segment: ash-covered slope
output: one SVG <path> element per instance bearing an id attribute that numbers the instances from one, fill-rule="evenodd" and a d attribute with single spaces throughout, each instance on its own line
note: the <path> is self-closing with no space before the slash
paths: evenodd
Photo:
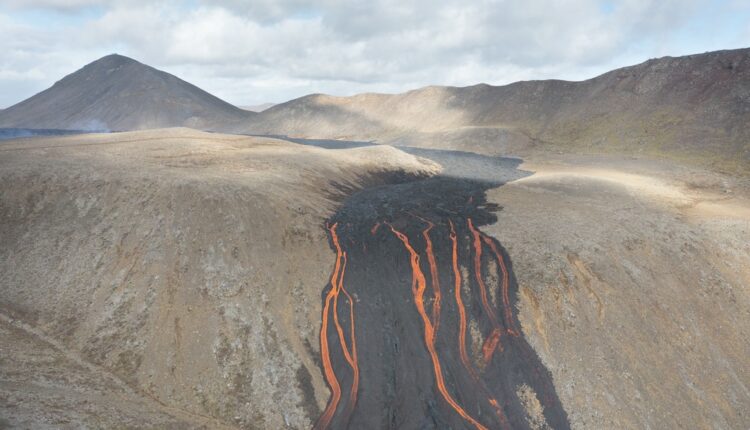
<path id="1" fill-rule="evenodd" d="M 0 272 L 0 418 L 12 428 L 60 428 L 62 422 L 73 428 L 223 428 L 263 429 L 310 428 L 330 396 L 317 360 L 322 294 L 333 260 L 323 225 L 347 193 L 385 181 L 436 174 L 436 164 L 385 146 L 331 151 L 270 139 L 205 133 L 185 128 L 5 141 L 0 149 Z M 45 344 L 44 338 L 54 339 L 53 348 Z M 54 360 L 62 354 L 75 360 Z"/>
<path id="2" fill-rule="evenodd" d="M 499 87 L 482 84 L 469 87 L 429 87 L 395 95 L 363 94 L 350 97 L 311 95 L 270 108 L 253 118 L 241 131 L 323 138 L 372 139 L 387 143 L 399 142 L 434 147 L 462 148 L 494 153 L 525 149 L 533 145 L 588 152 L 633 152 L 695 160 L 734 170 L 750 164 L 750 127 L 750 48 L 678 57 L 666 57 L 615 70 L 586 81 L 574 82 L 556 80 L 520 82 Z"/>
<path id="3" fill-rule="evenodd" d="M 253 113 L 242 110 L 174 76 L 120 55 L 113 54 L 102 58 L 65 77 L 46 90 L 1 112 L 0 117 L 0 127 L 93 130 L 128 130 L 183 126 L 205 129 L 216 129 L 250 118 Z"/>

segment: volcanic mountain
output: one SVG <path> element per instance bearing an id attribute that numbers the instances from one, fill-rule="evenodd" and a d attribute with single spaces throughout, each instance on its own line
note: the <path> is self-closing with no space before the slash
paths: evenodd
<path id="1" fill-rule="evenodd" d="M 204 129 L 213 129 L 249 119 L 254 113 L 242 110 L 172 75 L 143 64 L 127 57 L 114 54 L 102 58 L 65 77 L 46 90 L 5 110 L 0 113 L 0 127 L 14 128 L 99 130 L 128 130 L 183 126 Z"/>
<path id="2" fill-rule="evenodd" d="M 95 134 L 44 130 L 52 135 L 3 140 L 0 150 L 0 428 L 361 429 L 750 429 L 750 228 L 750 184 L 748 177 L 652 158 L 649 152 L 747 166 L 748 51 L 728 51 L 691 57 L 659 59 L 582 82 L 524 82 L 503 87 L 427 88 L 399 95 L 311 96 L 255 114 L 241 112 L 177 79 L 123 57 L 107 57 L 64 79 L 50 90 L 0 114 L 0 121 L 34 110 L 38 116 L 6 125 L 78 128 L 95 119 L 115 129 L 155 126 L 156 120 L 244 132 L 329 137 L 325 139 L 233 135 L 174 128 Z M 363 139 L 412 145 L 399 148 L 366 143 Z M 524 155 L 523 159 L 493 156 L 503 152 Z M 204 107 L 186 114 L 183 105 Z M 347 135 L 361 141 L 332 140 Z"/>
<path id="3" fill-rule="evenodd" d="M 526 81 L 503 86 L 481 84 L 467 87 L 428 87 L 399 94 L 362 94 L 349 97 L 339 97 L 317 94 L 307 96 L 272 107 L 256 116 L 239 131 L 263 134 L 286 134 L 297 137 L 322 138 L 344 138 L 432 147 L 471 150 L 494 154 L 525 151 L 533 148 L 592 153 L 613 152 L 669 157 L 733 171 L 746 169 L 750 162 L 750 61 L 750 48 L 676 57 L 665 57 L 612 71 L 588 80 L 576 82 L 558 80 Z"/>

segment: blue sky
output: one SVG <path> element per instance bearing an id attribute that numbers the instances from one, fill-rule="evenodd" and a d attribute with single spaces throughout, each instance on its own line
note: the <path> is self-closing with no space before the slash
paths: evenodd
<path id="1" fill-rule="evenodd" d="M 674 56 L 723 49 L 750 47 L 750 0 L 715 0 L 569 0 L 565 1 L 459 0 L 321 0 L 314 2 L 298 0 L 194 0 L 186 1 L 114 0 L 0 0 L 0 107 L 10 106 L 50 86 L 63 76 L 104 55 L 116 52 L 175 74 L 235 104 L 244 105 L 283 101 L 313 92 L 346 95 L 362 92 L 398 92 L 426 85 L 469 85 L 477 83 L 504 84 L 519 80 L 555 78 L 575 80 L 585 79 L 614 68 L 666 55 Z"/>

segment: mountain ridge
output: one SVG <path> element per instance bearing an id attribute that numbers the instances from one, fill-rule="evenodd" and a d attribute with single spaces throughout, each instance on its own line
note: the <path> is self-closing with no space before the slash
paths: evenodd
<path id="1" fill-rule="evenodd" d="M 106 56 L 61 79 L 48 89 L 0 112 L 0 127 L 123 131 L 167 127 L 189 127 L 203 130 L 247 134 L 287 135 L 293 137 L 362 140 L 388 144 L 475 151 L 494 155 L 503 154 L 526 155 L 535 151 L 626 154 L 675 159 L 724 171 L 744 173 L 750 170 L 750 87 L 750 47 L 674 57 L 667 56 L 616 69 L 583 81 L 529 80 L 498 86 L 481 83 L 465 87 L 428 86 L 397 94 L 363 93 L 345 97 L 314 93 L 276 105 L 257 113 L 238 108 L 172 75 L 117 54 Z"/>
<path id="2" fill-rule="evenodd" d="M 312 94 L 270 108 L 242 125 L 238 132 L 285 134 L 297 137 L 373 140 L 384 143 L 472 150 L 495 154 L 526 151 L 537 147 L 580 152 L 618 152 L 661 156 L 705 163 L 724 170 L 744 170 L 750 163 L 750 130 L 744 125 L 750 122 L 750 49 L 736 49 L 683 56 L 652 59 L 636 65 L 613 70 L 584 81 L 543 80 L 521 81 L 501 86 L 480 84 L 464 87 L 429 86 L 398 94 L 365 93 L 347 97 Z"/>
<path id="3" fill-rule="evenodd" d="M 78 129 L 104 131 L 109 130 L 130 130 L 182 126 L 207 129 L 245 120 L 254 114 L 242 110 L 175 76 L 121 55 L 113 54 L 101 58 L 64 77 L 47 89 L 23 101 L 0 112 L 0 127 L 68 129 Z"/>

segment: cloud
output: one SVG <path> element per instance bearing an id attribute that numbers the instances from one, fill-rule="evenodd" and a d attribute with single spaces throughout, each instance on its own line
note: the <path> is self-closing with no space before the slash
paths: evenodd
<path id="1" fill-rule="evenodd" d="M 65 11 L 75 10 L 86 7 L 97 6 L 103 3 L 99 0 L 0 0 L 0 7 L 3 7 L 11 9 L 49 9 Z"/>
<path id="2" fill-rule="evenodd" d="M 625 0 L 614 2 L 599 0 L 528 0 L 522 3 L 510 0 L 413 0 L 321 0 L 314 2 L 295 0 L 194 0 L 190 1 L 0 0 L 0 47 L 6 54 L 0 62 L 0 107 L 29 96 L 14 89 L 12 82 L 25 75 L 40 89 L 94 59 L 114 51 L 171 72 L 237 104 L 253 104 L 268 101 L 279 101 L 313 92 L 348 94 L 364 91 L 400 91 L 430 84 L 468 85 L 480 82 L 500 84 L 522 79 L 556 78 L 582 79 L 613 68 L 665 54 L 690 52 L 695 42 L 683 37 L 686 27 L 709 9 L 715 17 L 744 14 L 745 20 L 714 41 L 713 49 L 727 48 L 724 43 L 738 43 L 748 30 L 750 11 L 730 2 L 717 4 L 708 0 Z M 26 17 L 22 26 L 16 18 L 30 9 L 57 14 L 54 29 Z M 85 15 L 86 8 L 97 8 L 99 13 Z"/>

